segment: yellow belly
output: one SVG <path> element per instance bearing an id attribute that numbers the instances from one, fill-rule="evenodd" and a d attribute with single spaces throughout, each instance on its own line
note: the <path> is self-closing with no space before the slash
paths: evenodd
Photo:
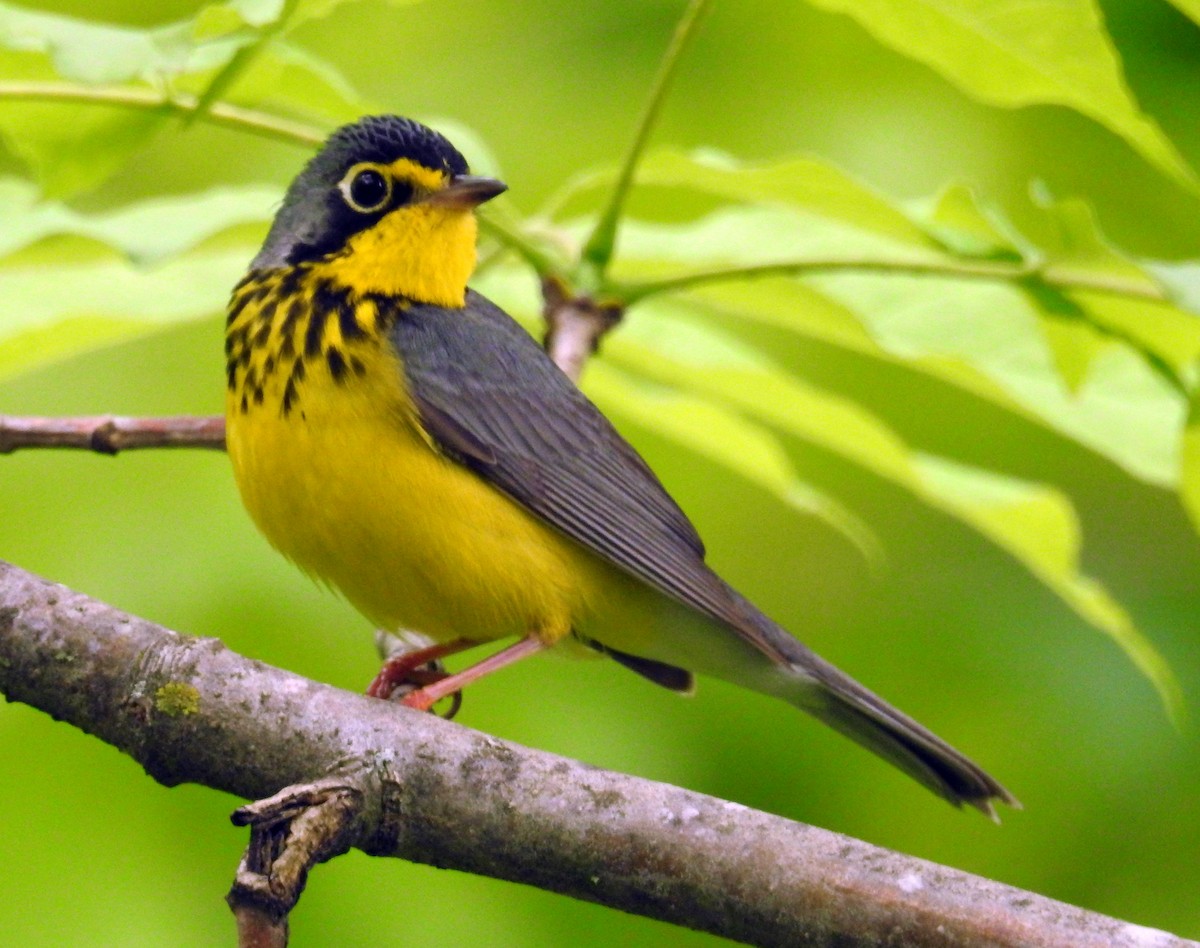
<path id="1" fill-rule="evenodd" d="M 482 640 L 534 633 L 551 642 L 580 626 L 598 607 L 611 570 L 580 547 L 549 528 L 477 476 L 438 453 L 421 430 L 400 383 L 400 366 L 385 344 L 363 355 L 364 372 L 336 383 L 319 361 L 306 376 L 297 402 L 285 416 L 280 410 L 282 379 L 267 383 L 262 403 L 243 409 L 237 392 L 227 396 L 228 450 L 244 504 L 269 541 L 308 573 L 335 586 L 370 620 L 382 628 L 410 628 L 442 641 L 459 637 Z"/>

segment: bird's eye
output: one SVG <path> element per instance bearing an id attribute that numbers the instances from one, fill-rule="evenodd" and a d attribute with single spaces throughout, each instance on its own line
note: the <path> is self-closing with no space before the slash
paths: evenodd
<path id="1" fill-rule="evenodd" d="M 372 213 L 380 210 L 390 201 L 392 194 L 392 185 L 390 177 L 379 168 L 369 165 L 361 165 L 350 169 L 341 182 L 340 189 L 347 204 L 354 210 L 360 213 Z"/>

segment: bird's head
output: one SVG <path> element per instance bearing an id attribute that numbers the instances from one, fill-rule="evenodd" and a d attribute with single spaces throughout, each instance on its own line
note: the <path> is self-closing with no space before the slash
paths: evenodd
<path id="1" fill-rule="evenodd" d="M 504 191 L 506 186 L 496 179 L 471 175 L 464 158 L 445 137 L 418 122 L 394 116 L 372 116 L 336 130 L 290 186 L 263 247 L 252 264 L 258 270 L 309 264 L 322 276 L 356 292 L 402 296 L 419 302 L 462 307 L 467 281 L 474 267 L 477 231 L 474 208 Z"/>

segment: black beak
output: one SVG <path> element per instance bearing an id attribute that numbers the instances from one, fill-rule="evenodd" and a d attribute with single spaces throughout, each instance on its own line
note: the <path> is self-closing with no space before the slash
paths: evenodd
<path id="1" fill-rule="evenodd" d="M 453 177 L 448 185 L 425 199 L 425 203 L 443 206 L 462 208 L 473 208 L 497 196 L 507 190 L 507 185 L 497 179 L 483 176 L 461 174 Z"/>

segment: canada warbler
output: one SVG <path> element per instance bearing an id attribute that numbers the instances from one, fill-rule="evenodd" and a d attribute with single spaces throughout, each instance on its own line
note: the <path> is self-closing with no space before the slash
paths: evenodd
<path id="1" fill-rule="evenodd" d="M 408 694 L 404 703 L 423 709 L 487 672 L 567 639 L 600 651 L 659 684 L 687 692 L 697 671 L 788 701 L 862 744 L 949 801 L 992 812 L 991 800 L 1016 801 L 977 765 L 807 649 L 706 567 L 701 539 L 642 459 L 509 315 L 466 286 L 476 261 L 476 207 L 506 189 L 498 180 L 471 175 L 463 156 L 441 135 L 409 119 L 372 116 L 336 131 L 290 186 L 261 250 L 231 297 L 226 336 L 228 450 L 243 501 L 268 540 L 312 576 L 333 585 L 381 629 L 417 629 L 437 645 L 418 651 L 397 673 L 475 644 L 517 636 L 517 642 L 471 668 Z"/>

